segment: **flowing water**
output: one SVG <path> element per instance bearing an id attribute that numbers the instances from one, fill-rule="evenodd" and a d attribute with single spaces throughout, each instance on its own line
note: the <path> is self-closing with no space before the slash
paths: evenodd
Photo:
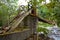
<path id="1" fill-rule="evenodd" d="M 48 32 L 48 36 L 51 38 L 54 38 L 56 40 L 60 40 L 60 28 L 59 28 L 56 26 L 55 26 L 51 28 L 49 34 Z"/>

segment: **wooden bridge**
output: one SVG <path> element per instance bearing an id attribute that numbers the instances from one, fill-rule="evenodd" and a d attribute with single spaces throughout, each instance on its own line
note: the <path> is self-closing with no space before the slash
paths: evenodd
<path id="1" fill-rule="evenodd" d="M 37 21 L 42 21 L 42 22 L 49 23 L 49 24 L 53 24 L 53 22 L 48 20 L 38 17 L 38 15 L 36 15 L 36 10 L 35 7 L 32 7 L 31 9 L 28 10 L 23 12 L 23 11 L 19 13 L 15 18 L 10 22 L 9 25 L 4 25 L 4 27 L 2 27 L 0 31 L 1 34 L 0 34 L 0 40 L 37 40 L 37 38 L 35 32 L 36 32 L 36 27 L 37 27 Z M 29 28 L 23 29 L 21 30 L 21 24 L 22 26 L 26 26 L 24 27 L 25 28 L 25 27 L 28 27 Z M 24 24 L 24 25 L 23 24 Z M 22 28 L 23 28 L 23 27 Z M 16 31 L 17 30 L 17 31 Z"/>
<path id="2" fill-rule="evenodd" d="M 36 23 L 38 19 L 38 21 L 40 21 L 51 24 L 53 23 L 47 20 L 43 19 L 37 16 L 35 16 L 33 14 L 31 14 L 32 9 L 27 12 L 21 12 L 22 14 L 21 15 L 20 14 L 17 16 L 11 21 L 9 26 L 6 26 L 2 28 L 3 30 L 1 30 L 2 31 L 2 34 L 0 34 L 1 35 L 0 38 L 1 40 L 17 40 L 18 39 L 18 40 L 37 40 L 35 39 L 36 38 L 36 35 L 34 36 L 31 35 L 34 34 L 36 32 Z M 20 23 L 22 23 L 23 20 L 27 19 L 26 23 L 27 22 L 28 25 L 29 27 L 28 29 L 25 30 L 26 31 L 22 30 L 21 32 L 20 29 L 21 27 L 19 28 L 19 26 L 18 25 L 20 25 Z M 16 32 L 16 31 L 14 31 L 16 28 L 19 28 L 19 31 Z M 15 35 L 16 39 L 14 38 Z M 17 38 L 17 35 L 18 35 L 18 38 Z M 8 36 L 10 39 L 8 39 Z M 32 36 L 32 38 L 30 36 Z M 28 18 L 25 17 L 28 17 Z M 10 37 L 10 36 L 12 36 Z M 24 36 L 22 37 L 22 36 Z M 28 22 L 27 21 L 28 21 Z M 18 29 L 17 29 L 18 30 Z M 3 37 L 2 36 L 3 36 Z M 12 38 L 11 37 L 12 37 Z M 35 37 L 35 38 L 34 38 Z M 7 38 L 7 39 L 6 39 Z M 19 39 L 20 38 L 20 39 Z"/>

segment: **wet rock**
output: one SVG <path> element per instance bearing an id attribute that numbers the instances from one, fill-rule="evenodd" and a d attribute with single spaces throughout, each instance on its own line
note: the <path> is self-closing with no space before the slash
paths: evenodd
<path id="1" fill-rule="evenodd" d="M 40 34 L 38 38 L 40 40 L 54 40 L 54 38 L 50 38 L 50 37 L 43 35 L 45 34 Z"/>

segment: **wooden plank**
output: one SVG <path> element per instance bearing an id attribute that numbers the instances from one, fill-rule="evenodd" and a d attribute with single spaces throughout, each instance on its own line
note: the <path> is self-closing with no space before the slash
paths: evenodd
<path id="1" fill-rule="evenodd" d="M 17 26 L 18 28 L 18 26 L 25 17 L 31 13 L 31 9 L 30 11 L 23 14 L 13 23 L 12 22 L 11 29 L 8 31 L 11 31 L 15 29 Z"/>
<path id="2" fill-rule="evenodd" d="M 41 18 L 38 16 L 34 16 L 33 14 L 29 14 L 32 16 L 37 18 L 38 20 L 39 21 L 50 24 L 54 25 L 56 23 L 53 21 Z"/>

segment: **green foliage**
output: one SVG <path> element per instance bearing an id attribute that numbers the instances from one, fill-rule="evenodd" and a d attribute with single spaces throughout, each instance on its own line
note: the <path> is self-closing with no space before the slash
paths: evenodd
<path id="1" fill-rule="evenodd" d="M 47 27 L 52 27 L 52 25 L 46 23 L 40 22 L 38 22 L 37 31 L 38 32 L 43 32 L 46 36 L 48 34 L 49 30 L 48 31 Z"/>
<path id="2" fill-rule="evenodd" d="M 54 11 L 55 15 L 54 15 L 56 19 L 57 25 L 60 26 L 59 23 L 60 25 L 60 3 L 56 3 L 55 8 L 54 6 Z"/>
<path id="3" fill-rule="evenodd" d="M 58 1 L 56 0 L 52 0 L 54 1 L 50 0 L 51 2 L 47 4 L 41 5 L 41 2 L 39 6 L 38 4 L 38 10 L 37 8 L 38 14 L 38 16 L 42 18 L 50 20 L 54 20 L 60 28 L 60 4 L 59 0 Z M 48 30 L 42 27 L 47 27 L 52 26 L 44 23 L 39 22 L 41 23 L 38 23 L 38 26 L 37 31 L 40 32 L 41 32 L 48 33 Z M 47 31 L 47 32 L 46 32 L 46 31 Z"/>
<path id="4" fill-rule="evenodd" d="M 11 20 L 15 15 L 16 17 L 17 11 L 17 1 L 19 0 L 0 0 L 0 26 L 1 26 L 9 22 L 8 20 Z"/>
<path id="5" fill-rule="evenodd" d="M 47 5 L 43 5 L 39 7 L 38 10 L 38 15 L 43 18 L 50 20 L 54 20 L 54 16 L 53 9 L 52 8 L 48 8 Z"/>
<path id="6" fill-rule="evenodd" d="M 49 20 L 53 20 L 58 24 L 56 25 L 60 26 L 60 1 L 58 0 L 50 0 L 51 2 L 47 4 L 41 5 L 41 2 L 39 7 L 39 4 L 38 6 L 38 10 L 37 8 L 38 12 L 38 16 Z"/>
<path id="7" fill-rule="evenodd" d="M 40 22 L 38 22 L 38 27 L 52 27 L 52 25 L 46 23 Z"/>
<path id="8" fill-rule="evenodd" d="M 47 34 L 49 32 L 46 28 L 38 27 L 37 30 L 37 32 L 44 32 L 42 33 Z"/>

